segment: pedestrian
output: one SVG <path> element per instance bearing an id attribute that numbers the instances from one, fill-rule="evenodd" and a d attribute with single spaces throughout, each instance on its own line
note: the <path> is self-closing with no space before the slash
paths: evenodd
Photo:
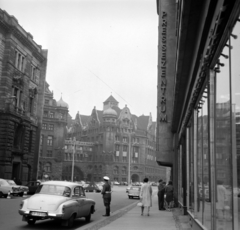
<path id="1" fill-rule="evenodd" d="M 105 215 L 102 216 L 110 216 L 110 211 L 111 195 L 111 185 L 109 183 L 109 177 L 105 176 L 102 178 L 104 179 L 104 183 L 101 194 L 102 194 L 103 200 L 104 205 L 106 209 L 106 211 Z"/>
<path id="2" fill-rule="evenodd" d="M 149 217 L 150 208 L 152 205 L 152 188 L 150 184 L 148 182 L 148 178 L 145 178 L 143 182 L 144 182 L 142 186 L 141 187 L 140 194 L 140 198 L 142 202 L 141 211 L 141 215 L 145 214 L 144 213 L 144 209 L 145 207 L 148 208 L 147 214 Z"/>
<path id="3" fill-rule="evenodd" d="M 165 185 L 163 181 L 161 180 L 159 180 L 158 191 L 158 202 L 159 210 L 165 210 L 164 205 L 164 199 L 165 189 Z"/>
<path id="4" fill-rule="evenodd" d="M 170 210 L 174 207 L 174 197 L 173 192 L 174 194 L 174 190 L 173 186 L 172 181 L 169 181 L 167 186 L 165 187 L 166 199 L 167 209 Z"/>

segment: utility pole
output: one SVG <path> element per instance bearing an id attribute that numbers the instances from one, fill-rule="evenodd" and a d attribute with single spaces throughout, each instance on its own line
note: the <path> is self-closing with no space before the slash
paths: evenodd
<path id="1" fill-rule="evenodd" d="M 74 179 L 74 165 L 75 161 L 74 163 L 75 157 L 75 152 L 76 142 L 76 138 L 74 137 L 72 141 L 73 150 L 72 153 L 73 151 L 72 162 L 72 171 L 71 180 L 73 183 Z"/>
<path id="2" fill-rule="evenodd" d="M 129 150 L 128 157 L 129 155 L 128 160 L 128 185 L 132 184 L 131 183 L 131 170 L 130 172 L 131 166 L 131 135 L 129 132 Z"/>

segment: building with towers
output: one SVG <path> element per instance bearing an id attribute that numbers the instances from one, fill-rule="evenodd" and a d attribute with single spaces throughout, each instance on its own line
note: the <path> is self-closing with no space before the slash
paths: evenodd
<path id="1" fill-rule="evenodd" d="M 127 182 L 128 178 L 129 164 L 130 166 L 131 182 L 141 182 L 146 176 L 151 181 L 157 181 L 161 178 L 165 180 L 166 176 L 166 169 L 157 165 L 156 160 L 155 143 L 156 145 L 155 134 L 156 124 L 152 120 L 152 116 L 139 116 L 133 115 L 127 105 L 122 109 L 119 108 L 117 100 L 111 95 L 107 100 L 103 102 L 103 110 L 98 110 L 94 107 L 90 116 L 82 115 L 78 112 L 74 120 L 69 124 L 68 133 L 69 138 L 76 138 L 77 142 L 76 154 L 80 154 L 79 158 L 75 157 L 74 179 L 80 180 L 97 181 L 101 181 L 104 175 L 108 175 L 112 181 Z M 72 142 L 65 140 L 65 152 L 63 164 L 63 171 L 65 171 L 62 179 L 67 180 L 71 180 L 71 173 L 70 169 L 72 164 Z M 83 147 L 88 143 L 89 147 Z"/>

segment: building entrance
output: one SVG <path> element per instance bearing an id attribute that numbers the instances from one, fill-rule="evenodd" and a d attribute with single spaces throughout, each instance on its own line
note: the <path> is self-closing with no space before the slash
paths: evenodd
<path id="1" fill-rule="evenodd" d="M 20 181 L 20 162 L 13 162 L 12 169 L 12 178 L 16 183 Z"/>

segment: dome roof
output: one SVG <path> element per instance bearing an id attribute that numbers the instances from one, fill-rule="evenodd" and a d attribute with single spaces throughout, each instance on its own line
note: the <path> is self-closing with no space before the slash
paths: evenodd
<path id="1" fill-rule="evenodd" d="M 113 109 L 110 107 L 108 108 L 107 109 L 103 111 L 103 116 L 117 116 L 117 112 Z"/>
<path id="2" fill-rule="evenodd" d="M 65 107 L 68 108 L 68 104 L 62 100 L 62 96 L 58 102 L 57 100 L 57 106 L 61 107 Z"/>

